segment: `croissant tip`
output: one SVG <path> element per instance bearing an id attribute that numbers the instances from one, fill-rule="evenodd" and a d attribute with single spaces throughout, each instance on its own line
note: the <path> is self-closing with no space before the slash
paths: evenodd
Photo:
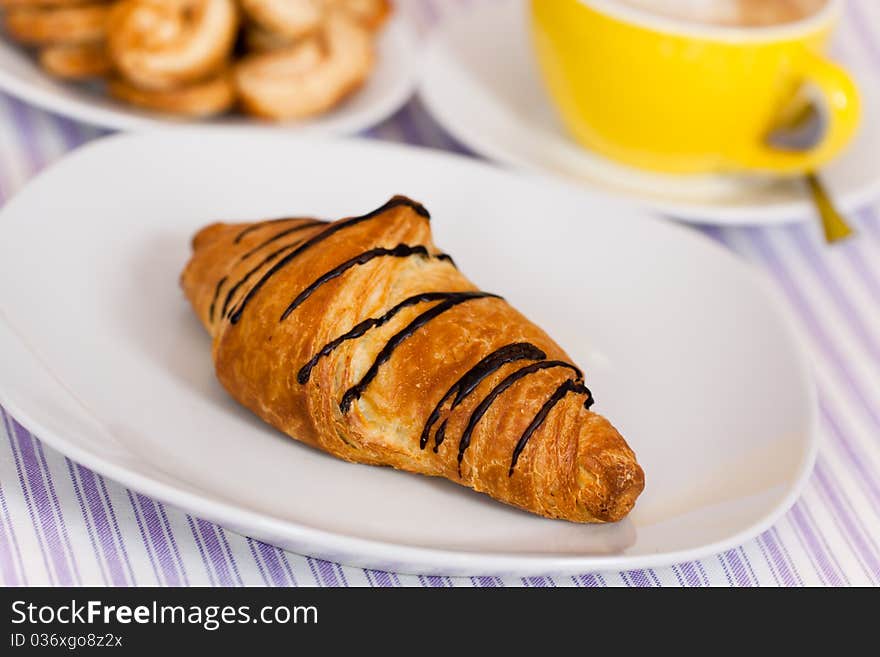
<path id="1" fill-rule="evenodd" d="M 592 440 L 582 445 L 578 471 L 578 505 L 596 522 L 613 522 L 621 520 L 634 508 L 637 499 L 645 488 L 645 475 L 634 454 L 616 428 L 604 417 L 591 413 L 587 423 Z"/>
<path id="2" fill-rule="evenodd" d="M 604 521 L 613 522 L 623 519 L 634 507 L 637 499 L 644 489 L 645 483 L 644 473 L 641 467 L 634 461 L 621 466 L 620 471 L 609 477 L 609 488 L 607 501 L 599 505 L 597 517 Z"/>
<path id="3" fill-rule="evenodd" d="M 220 222 L 216 222 L 205 226 L 196 232 L 191 241 L 192 250 L 196 251 L 202 248 L 221 236 L 224 232 L 227 224 Z"/>

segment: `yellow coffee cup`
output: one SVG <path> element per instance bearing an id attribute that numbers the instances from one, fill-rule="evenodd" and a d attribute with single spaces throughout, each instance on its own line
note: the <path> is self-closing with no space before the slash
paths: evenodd
<path id="1" fill-rule="evenodd" d="M 830 0 L 821 10 L 799 21 L 766 27 L 733 27 L 704 24 L 662 17 L 612 0 L 531 0 L 531 21 L 536 53 L 547 87 L 567 128 L 578 142 L 592 150 L 620 162 L 648 170 L 671 173 L 692 173 L 746 171 L 791 175 L 815 170 L 838 154 L 853 137 L 860 118 L 859 92 L 847 72 L 823 56 L 823 49 L 841 11 L 841 0 Z M 783 111 L 802 87 L 812 93 L 824 119 L 824 133 L 810 150 L 784 150 L 767 145 L 767 135 Z"/>

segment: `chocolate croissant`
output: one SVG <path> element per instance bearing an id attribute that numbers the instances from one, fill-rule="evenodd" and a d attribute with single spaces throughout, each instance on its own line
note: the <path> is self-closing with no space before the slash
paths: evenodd
<path id="1" fill-rule="evenodd" d="M 432 242 L 428 210 L 409 199 L 398 195 L 373 212 L 328 223 L 314 218 L 287 218 L 248 224 L 212 224 L 199 231 L 193 239 L 194 254 L 182 274 L 182 287 L 201 321 L 212 336 L 217 377 L 234 398 L 283 433 L 343 459 L 447 478 L 501 501 L 544 516 L 580 522 L 613 522 L 627 515 L 644 486 L 644 476 L 632 450 L 608 420 L 590 410 L 594 400 L 581 371 L 549 336 L 496 294 L 478 290 Z"/>

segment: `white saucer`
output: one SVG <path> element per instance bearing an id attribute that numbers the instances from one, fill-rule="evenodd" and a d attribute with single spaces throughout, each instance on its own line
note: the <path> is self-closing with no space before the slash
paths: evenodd
<path id="1" fill-rule="evenodd" d="M 362 131 L 380 122 L 392 114 L 411 96 L 416 81 L 416 40 L 413 30 L 402 16 L 398 15 L 389 21 L 378 40 L 377 64 L 366 84 L 343 104 L 326 114 L 302 121 L 286 123 L 272 123 L 234 114 L 211 120 L 195 121 L 149 112 L 115 100 L 107 95 L 100 84 L 64 83 L 46 74 L 24 48 L 5 37 L 0 37 L 0 89 L 40 108 L 90 124 L 117 130 L 138 131 L 173 128 L 182 126 L 211 128 L 245 125 L 274 131 L 307 132 L 326 134 L 349 134 Z"/>
<path id="2" fill-rule="evenodd" d="M 0 403 L 37 436 L 72 459 L 127 486 L 225 526 L 300 553 L 341 562 L 400 572 L 482 575 L 573 573 L 671 564 L 725 551 L 767 529 L 795 501 L 813 465 L 817 444 L 815 391 L 808 364 L 778 292 L 761 274 L 706 237 L 626 205 L 555 181 L 518 174 L 451 154 L 366 140 L 309 140 L 265 131 L 231 130 L 118 135 L 81 147 L 41 174 L 0 211 Z M 500 293 L 549 332 L 585 371 L 597 405 L 627 437 L 646 473 L 646 488 L 630 516 L 620 523 L 594 527 L 549 520 L 511 508 L 448 481 L 344 462 L 285 437 L 235 402 L 215 379 L 210 340 L 180 291 L 179 280 L 196 229 L 220 218 L 252 218 L 296 214 L 335 217 L 364 213 L 396 193 L 410 194 L 430 208 L 436 241 L 481 288 Z"/>
<path id="3" fill-rule="evenodd" d="M 435 30 L 424 60 L 419 92 L 430 112 L 457 140 L 476 152 L 501 162 L 571 179 L 593 189 L 629 199 L 643 206 L 686 221 L 722 224 L 765 224 L 807 220 L 814 216 L 801 181 L 762 181 L 734 176 L 674 176 L 645 173 L 612 162 L 580 147 L 568 138 L 546 94 L 537 68 L 527 27 L 526 4 L 521 0 L 501 0 L 478 3 L 469 10 L 451 13 Z M 862 207 L 880 194 L 880 96 L 876 89 L 880 83 L 876 79 L 860 84 L 864 98 L 864 117 L 860 133 L 845 153 L 821 173 L 839 208 L 845 211 Z"/>

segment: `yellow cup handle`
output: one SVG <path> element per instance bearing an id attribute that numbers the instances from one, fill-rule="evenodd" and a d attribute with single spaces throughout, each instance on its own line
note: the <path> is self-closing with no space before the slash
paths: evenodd
<path id="1" fill-rule="evenodd" d="M 817 54 L 810 54 L 804 78 L 805 84 L 817 89 L 824 101 L 824 108 L 827 121 L 825 133 L 819 144 L 807 151 L 785 150 L 760 142 L 737 159 L 739 164 L 747 169 L 782 174 L 796 174 L 814 171 L 829 161 L 847 145 L 858 127 L 861 111 L 860 95 L 854 81 L 844 69 Z"/>

